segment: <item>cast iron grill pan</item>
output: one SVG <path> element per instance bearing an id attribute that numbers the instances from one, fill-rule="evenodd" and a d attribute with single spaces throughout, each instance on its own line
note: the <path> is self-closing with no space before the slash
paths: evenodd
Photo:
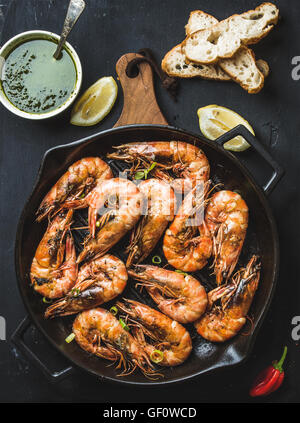
<path id="1" fill-rule="evenodd" d="M 26 205 L 19 224 L 16 246 L 16 263 L 18 279 L 21 293 L 30 315 L 38 326 L 52 343 L 74 363 L 97 375 L 122 382 L 141 383 L 165 383 L 184 379 L 214 369 L 238 363 L 246 357 L 256 329 L 270 299 L 278 266 L 278 245 L 277 234 L 273 218 L 262 190 L 255 183 L 252 178 L 232 154 L 224 152 L 221 147 L 184 131 L 169 127 L 141 125 L 112 129 L 86 140 L 50 150 L 47 154 L 42 165 L 38 181 L 33 193 Z M 238 190 L 249 206 L 249 226 L 239 265 L 244 265 L 253 253 L 260 254 L 262 262 L 262 272 L 260 285 L 251 309 L 251 313 L 254 322 L 251 334 L 247 336 L 243 335 L 246 328 L 238 336 L 223 344 L 213 344 L 203 339 L 192 330 L 193 342 L 193 352 L 187 361 L 180 366 L 164 370 L 165 377 L 160 381 L 150 381 L 138 372 L 127 377 L 117 378 L 118 371 L 111 367 L 107 367 L 108 362 L 87 354 L 74 342 L 67 344 L 65 339 L 71 331 L 74 316 L 45 320 L 43 316 L 46 307 L 41 298 L 30 286 L 29 274 L 31 262 L 38 244 L 46 228 L 46 221 L 39 224 L 35 221 L 35 213 L 41 200 L 51 187 L 66 170 L 70 164 L 83 157 L 97 155 L 105 159 L 107 153 L 111 151 L 111 146 L 130 141 L 157 140 L 167 140 L 176 139 L 194 143 L 204 150 L 210 163 L 213 182 L 224 184 L 225 189 Z M 141 293 L 135 289 L 135 282 L 130 279 L 123 295 L 129 298 L 134 298 L 152 306 L 154 305 L 145 291 Z M 214 277 L 210 275 L 211 270 L 208 266 L 203 270 L 194 274 L 208 290 L 214 287 Z M 126 256 L 124 252 L 130 238 L 126 235 L 110 252 L 125 261 Z M 73 227 L 86 226 L 86 211 L 76 211 Z M 74 230 L 73 233 L 78 251 L 85 236 L 84 230 Z M 120 162 L 108 161 L 116 177 L 120 168 Z M 161 242 L 146 262 L 151 262 L 151 256 L 158 254 L 163 258 Z M 109 308 L 114 301 L 103 306 Z"/>

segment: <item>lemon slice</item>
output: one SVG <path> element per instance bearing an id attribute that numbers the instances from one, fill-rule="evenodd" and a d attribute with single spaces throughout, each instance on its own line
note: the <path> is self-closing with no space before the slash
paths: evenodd
<path id="1" fill-rule="evenodd" d="M 86 90 L 81 97 L 77 100 L 71 114 L 71 124 L 79 126 L 90 126 L 98 123 L 110 112 L 116 100 L 118 91 L 118 87 L 113 77 L 109 76 L 110 77 L 102 77 Z"/>
<path id="2" fill-rule="evenodd" d="M 211 140 L 214 140 L 236 126 L 242 124 L 254 135 L 254 131 L 250 124 L 245 119 L 235 112 L 227 108 L 216 105 L 210 105 L 198 109 L 197 113 L 199 118 L 199 123 L 200 129 L 204 136 Z M 250 147 L 246 140 L 241 136 L 237 136 L 224 144 L 224 148 L 228 150 L 240 152 L 245 150 Z"/>

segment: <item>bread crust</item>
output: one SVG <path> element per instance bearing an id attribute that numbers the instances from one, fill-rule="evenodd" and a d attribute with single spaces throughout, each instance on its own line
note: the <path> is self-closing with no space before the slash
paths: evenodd
<path id="1" fill-rule="evenodd" d="M 201 77 L 202 79 L 220 81 L 230 81 L 231 79 L 225 72 L 220 69 L 221 72 L 219 74 L 217 67 L 214 65 L 201 65 L 205 67 L 201 73 L 201 69 L 198 70 L 198 75 L 195 70 L 195 74 L 189 76 L 185 74 L 180 73 L 180 71 L 174 72 L 168 68 L 168 61 L 170 57 L 173 53 L 175 51 L 179 48 L 181 48 L 181 44 L 179 44 L 174 47 L 168 52 L 166 54 L 163 59 L 161 63 L 162 70 L 170 76 L 184 78 L 188 79 L 197 77 Z M 210 76 L 208 68 L 212 67 L 212 72 Z M 217 74 L 215 77 L 215 73 Z"/>

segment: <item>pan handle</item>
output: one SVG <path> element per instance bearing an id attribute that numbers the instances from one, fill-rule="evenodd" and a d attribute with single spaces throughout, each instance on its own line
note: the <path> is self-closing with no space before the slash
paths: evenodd
<path id="1" fill-rule="evenodd" d="M 240 135 L 246 139 L 249 144 L 253 147 L 256 152 L 260 154 L 271 167 L 273 169 L 273 173 L 267 183 L 263 187 L 264 192 L 265 190 L 266 196 L 270 194 L 280 180 L 284 174 L 283 168 L 276 162 L 267 149 L 264 145 L 260 143 L 257 139 L 244 125 L 240 124 L 215 140 L 219 145 L 223 146 L 225 142 L 226 142 L 238 135 Z"/>
<path id="2" fill-rule="evenodd" d="M 37 356 L 26 344 L 24 339 L 24 335 L 31 325 L 31 321 L 27 315 L 19 325 L 11 337 L 11 341 L 40 369 L 50 382 L 56 382 L 61 380 L 72 373 L 74 369 L 72 366 L 66 368 L 59 371 L 52 372 Z"/>

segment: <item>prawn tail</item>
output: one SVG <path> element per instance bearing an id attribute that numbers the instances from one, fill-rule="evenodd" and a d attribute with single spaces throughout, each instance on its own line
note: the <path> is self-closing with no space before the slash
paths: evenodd
<path id="1" fill-rule="evenodd" d="M 76 261 L 77 265 L 83 262 L 86 262 L 91 259 L 94 258 L 95 255 L 92 249 L 86 248 L 84 248 L 80 253 L 78 256 Z"/>
<path id="2" fill-rule="evenodd" d="M 138 250 L 138 247 L 136 246 L 132 246 L 134 247 L 130 248 L 130 251 L 127 258 L 126 264 L 126 268 L 130 268 L 133 264 L 134 263 L 136 254 Z"/>
<path id="3" fill-rule="evenodd" d="M 222 245 L 224 237 L 223 225 L 221 225 L 216 234 L 212 236 L 213 240 L 213 247 L 212 247 L 214 259 L 212 266 L 214 268 L 214 272 L 216 277 L 216 281 L 218 286 L 222 284 L 223 278 L 227 276 L 226 264 L 225 264 L 221 258 L 221 253 Z"/>
<path id="4" fill-rule="evenodd" d="M 145 224 L 144 220 L 144 216 L 141 221 L 137 226 L 136 224 L 131 234 L 130 241 L 130 242 L 126 250 L 128 254 L 127 262 L 126 263 L 126 267 L 129 268 L 133 265 L 134 265 L 143 259 L 142 255 L 141 257 L 142 252 L 139 245 L 140 245 L 141 240 L 143 232 L 144 224 Z"/>
<path id="5" fill-rule="evenodd" d="M 72 236 L 71 234 L 67 236 L 66 241 L 66 261 L 68 261 L 75 258 L 76 260 L 76 253 L 74 241 Z"/>
<path id="6" fill-rule="evenodd" d="M 76 257 L 76 253 L 72 235 L 71 234 L 66 237 L 67 232 L 70 230 L 72 215 L 73 217 L 73 210 L 69 210 L 66 216 L 65 226 L 63 232 L 57 252 L 57 263 L 56 270 L 60 271 L 64 270 L 64 266 L 65 266 L 72 261 L 75 265 Z M 64 242 L 65 236 L 67 241 Z M 64 257 L 65 255 L 65 261 L 63 264 Z"/>
<path id="7" fill-rule="evenodd" d="M 65 316 L 73 313 L 66 311 L 66 309 L 68 305 L 68 303 L 66 299 L 60 299 L 51 305 L 47 308 L 44 314 L 44 317 L 47 319 L 51 318 L 50 319 L 60 316 Z"/>
<path id="8" fill-rule="evenodd" d="M 60 268 L 60 270 L 71 270 L 73 279 L 74 279 L 74 284 L 76 280 L 78 273 L 78 266 L 76 262 L 76 252 L 74 240 L 71 234 L 71 233 L 67 236 L 66 240 L 65 255 L 65 261 L 63 264 Z"/>
<path id="9" fill-rule="evenodd" d="M 58 249 L 57 252 L 57 258 L 56 263 L 55 270 L 53 270 L 53 274 L 55 274 L 55 271 L 59 272 L 65 269 L 63 269 L 63 268 L 65 264 L 64 261 L 65 252 L 66 248 L 65 244 L 61 244 Z"/>
<path id="10" fill-rule="evenodd" d="M 93 238 L 95 237 L 96 227 L 97 213 L 97 209 L 93 208 L 94 207 L 89 207 L 88 212 L 88 224 L 91 236 Z"/>

